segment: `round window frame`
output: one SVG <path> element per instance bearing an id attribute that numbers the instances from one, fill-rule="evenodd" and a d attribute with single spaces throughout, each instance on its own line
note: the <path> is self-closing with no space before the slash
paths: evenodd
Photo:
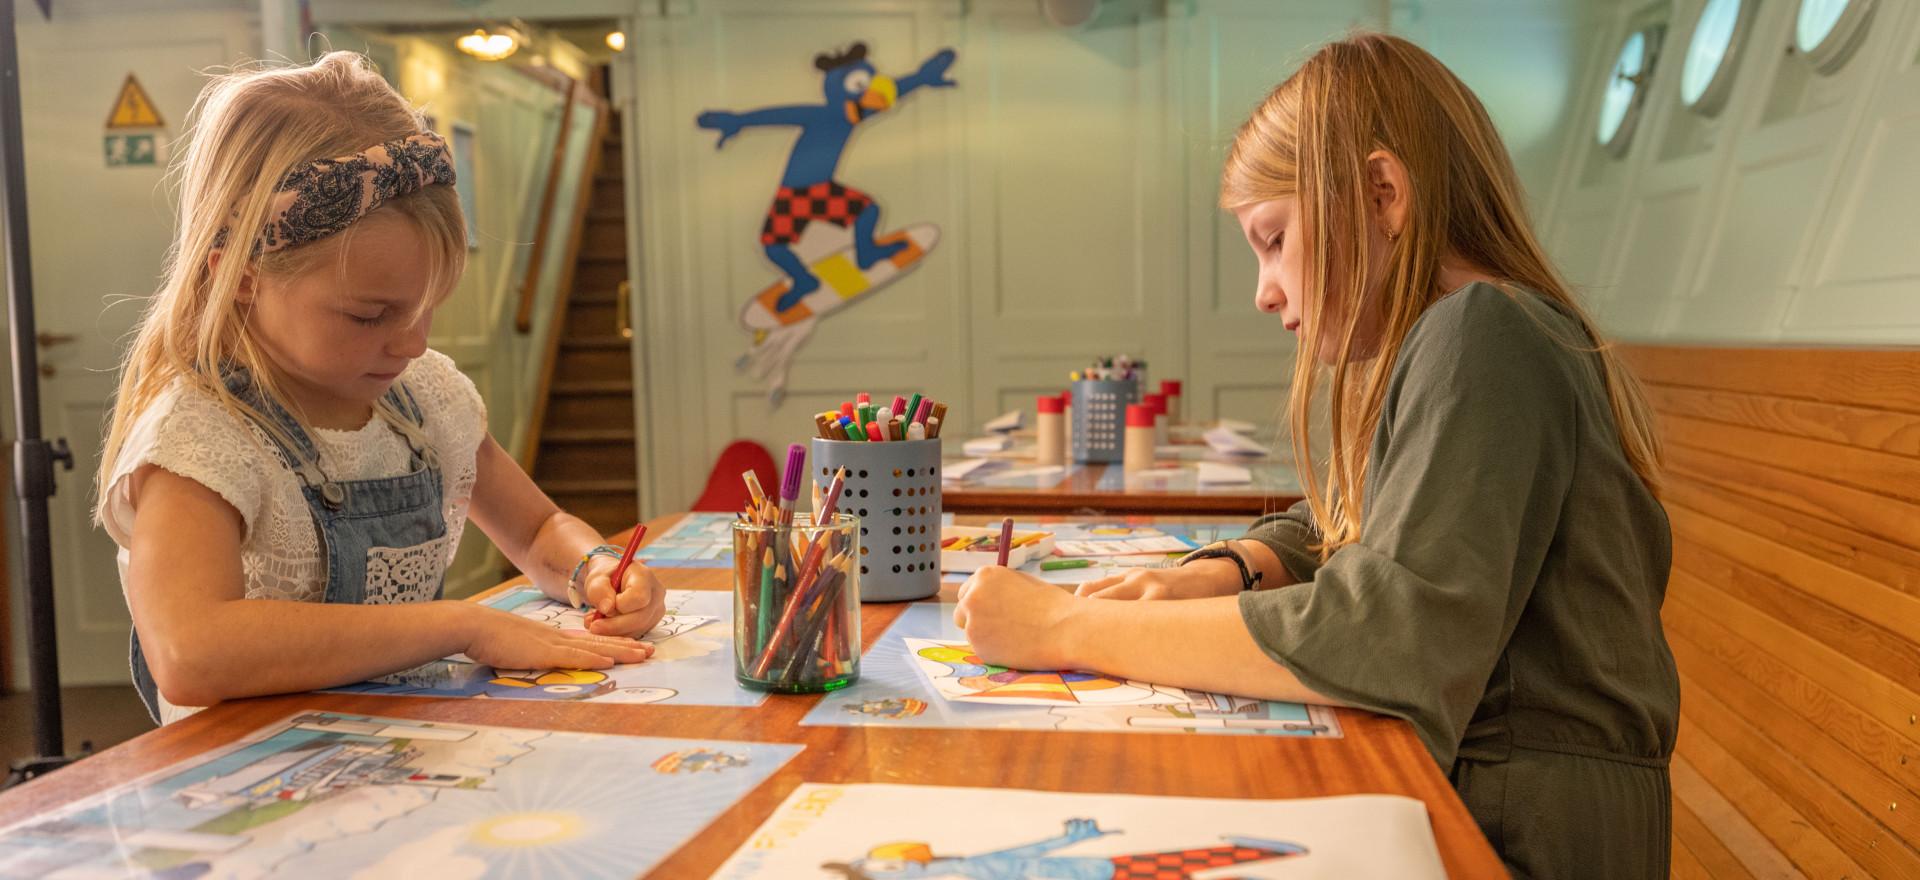
<path id="1" fill-rule="evenodd" d="M 1615 159 L 1624 159 L 1629 149 L 1646 101 L 1647 92 L 1663 41 L 1664 27 L 1650 26 L 1631 31 L 1623 38 L 1611 64 L 1607 70 L 1607 80 L 1602 90 L 1601 103 L 1604 111 L 1605 89 L 1611 87 L 1621 55 L 1636 35 L 1643 40 L 1640 70 L 1630 80 L 1635 87 L 1612 137 L 1599 141 L 1599 133 L 1596 126 L 1595 136 L 1607 153 Z"/>
<path id="2" fill-rule="evenodd" d="M 1807 0 L 1800 0 L 1794 18 L 1794 46 L 1797 53 L 1820 75 L 1832 75 L 1842 69 L 1864 43 L 1876 5 L 1876 0 L 1851 0 L 1824 38 L 1813 47 L 1802 47 L 1799 43 L 1799 27 L 1801 12 Z"/>
<path id="3" fill-rule="evenodd" d="M 1757 12 L 1758 0 L 1729 0 L 1737 3 L 1736 18 L 1719 63 L 1698 96 L 1690 103 L 1686 101 L 1684 90 L 1686 62 L 1698 47 L 1694 42 L 1698 37 L 1700 24 L 1713 0 L 1708 0 L 1701 8 L 1688 42 L 1687 50 L 1681 62 L 1682 71 L 1680 79 L 1681 103 L 1693 112 L 1708 118 L 1716 117 L 1725 107 L 1731 95 L 1733 85 Z"/>

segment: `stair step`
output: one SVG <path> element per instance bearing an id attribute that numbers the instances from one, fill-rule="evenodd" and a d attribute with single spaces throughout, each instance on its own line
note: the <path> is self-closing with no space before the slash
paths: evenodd
<path id="1" fill-rule="evenodd" d="M 589 480 L 546 480 L 539 483 L 540 488 L 550 495 L 559 494 L 567 495 L 615 493 L 632 493 L 638 490 L 638 480 L 604 479 L 591 479 Z"/>
<path id="2" fill-rule="evenodd" d="M 577 380 L 553 383 L 550 388 L 550 396 L 613 394 L 631 394 L 633 390 L 632 380 L 607 379 L 605 380 Z"/>
<path id="3" fill-rule="evenodd" d="M 537 484 L 550 480 L 586 480 L 603 479 L 611 475 L 631 475 L 637 473 L 635 445 L 631 439 L 601 443 L 579 443 L 557 444 L 543 443 L 536 459 L 534 477 Z"/>
<path id="4" fill-rule="evenodd" d="M 582 350 L 629 349 L 631 344 L 629 339 L 616 334 L 595 336 L 576 336 L 563 339 L 561 345 L 563 349 L 572 350 Z"/>
<path id="5" fill-rule="evenodd" d="M 626 441 L 631 443 L 636 437 L 632 426 L 621 428 L 598 428 L 556 427 L 544 429 L 541 436 L 541 443 L 594 443 Z"/>
<path id="6" fill-rule="evenodd" d="M 562 351 L 556 362 L 554 378 L 556 383 L 589 380 L 630 379 L 633 371 L 631 351 L 626 347 L 627 340 L 622 340 L 619 348 L 569 348 Z"/>
<path id="7" fill-rule="evenodd" d="M 570 293 L 568 298 L 569 304 L 598 305 L 617 304 L 618 298 L 618 290 L 606 289 L 578 290 L 577 289 Z"/>

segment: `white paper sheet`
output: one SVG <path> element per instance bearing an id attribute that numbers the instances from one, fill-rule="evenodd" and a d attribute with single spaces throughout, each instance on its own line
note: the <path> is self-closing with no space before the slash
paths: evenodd
<path id="1" fill-rule="evenodd" d="M 941 475 L 943 480 L 961 480 L 974 471 L 989 463 L 989 459 L 982 457 L 980 458 L 971 458 L 945 465 Z"/>
<path id="2" fill-rule="evenodd" d="M 1202 461 L 1197 464 L 1198 482 L 1202 484 L 1224 485 L 1233 484 L 1250 484 L 1252 479 L 1251 472 L 1248 467 L 1206 461 Z"/>
<path id="3" fill-rule="evenodd" d="M 1018 429 L 1023 425 L 1025 410 L 1013 410 L 987 422 L 982 428 L 986 431 L 992 433 L 1002 433 L 1011 432 Z"/>
<path id="4" fill-rule="evenodd" d="M 984 456 L 1007 449 L 1011 443 L 1011 438 L 1004 434 L 995 434 L 990 436 L 966 440 L 963 444 L 963 454 L 970 456 Z"/>
<path id="5" fill-rule="evenodd" d="M 796 789 L 714 876 L 718 880 L 806 880 L 868 876 L 1049 878 L 1182 875 L 1197 880 L 1232 877 L 1265 880 L 1288 878 L 1441 880 L 1445 875 L 1424 803 L 1394 794 L 1283 800 L 1180 798 L 909 785 L 804 783 Z M 1162 875 L 1122 873 L 1118 869 L 1162 863 L 1173 869 Z"/>
<path id="6" fill-rule="evenodd" d="M 1234 431 L 1224 428 L 1216 428 L 1203 435 L 1207 443 L 1216 452 L 1231 455 L 1265 456 L 1270 454 L 1270 449 Z"/>

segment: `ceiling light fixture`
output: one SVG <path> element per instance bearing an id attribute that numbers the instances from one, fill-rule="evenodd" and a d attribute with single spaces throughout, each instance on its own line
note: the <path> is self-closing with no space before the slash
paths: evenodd
<path id="1" fill-rule="evenodd" d="M 478 29 L 472 33 L 461 37 L 456 41 L 460 49 L 482 60 L 490 61 L 501 60 L 513 54 L 520 47 L 514 37 L 505 33 L 489 33 L 484 29 Z"/>

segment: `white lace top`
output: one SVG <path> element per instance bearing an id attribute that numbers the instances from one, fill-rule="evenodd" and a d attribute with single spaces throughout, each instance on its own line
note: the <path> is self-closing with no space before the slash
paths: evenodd
<path id="1" fill-rule="evenodd" d="M 119 547 L 118 564 L 124 593 L 134 517 L 129 476 L 148 462 L 209 487 L 237 509 L 244 521 L 241 554 L 246 597 L 321 602 L 327 577 L 326 562 L 313 520 L 294 473 L 284 465 L 260 428 L 236 419 L 211 398 L 181 385 L 156 400 L 131 428 L 111 480 L 111 490 L 102 512 L 103 525 Z M 368 561 L 367 584 L 368 602 L 397 602 L 428 598 L 457 550 L 476 476 L 476 453 L 486 434 L 485 407 L 473 383 L 444 355 L 430 349 L 411 363 L 401 376 L 424 415 L 424 434 L 439 456 L 443 480 L 445 537 L 417 548 L 375 548 Z M 404 438 L 377 415 L 358 431 L 318 429 L 311 432 L 327 474 L 338 482 L 405 475 L 412 455 Z M 163 703 L 163 721 L 170 722 L 195 710 Z"/>

